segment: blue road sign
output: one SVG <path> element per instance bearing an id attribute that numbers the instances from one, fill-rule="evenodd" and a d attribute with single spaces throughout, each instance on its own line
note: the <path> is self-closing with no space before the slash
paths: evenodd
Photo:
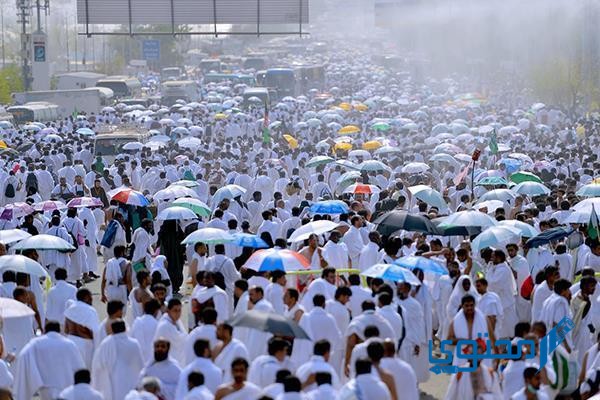
<path id="1" fill-rule="evenodd" d="M 158 61 L 160 58 L 160 40 L 142 40 L 142 47 L 143 59 L 150 61 Z"/>

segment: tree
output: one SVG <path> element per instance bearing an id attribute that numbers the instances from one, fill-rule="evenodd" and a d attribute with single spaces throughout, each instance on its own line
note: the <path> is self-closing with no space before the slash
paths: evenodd
<path id="1" fill-rule="evenodd" d="M 5 104 L 11 103 L 12 99 L 11 94 L 16 92 L 20 92 L 24 90 L 24 87 L 21 75 L 20 69 L 16 66 L 8 66 L 0 71 L 0 103 Z"/>

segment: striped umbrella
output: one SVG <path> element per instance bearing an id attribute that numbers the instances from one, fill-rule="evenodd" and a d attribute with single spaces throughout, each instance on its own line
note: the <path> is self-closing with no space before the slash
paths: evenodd
<path id="1" fill-rule="evenodd" d="M 148 200 L 143 194 L 139 192 L 129 188 L 125 188 L 121 187 L 108 192 L 108 194 L 112 199 L 125 204 L 135 206 L 148 206 L 151 204 Z"/>
<path id="2" fill-rule="evenodd" d="M 305 269 L 309 267 L 309 263 L 304 256 L 294 251 L 283 249 L 269 249 L 265 250 L 260 250 L 256 252 L 248 259 L 244 265 L 245 268 L 260 272 L 279 270 L 284 271 L 293 271 Z"/>

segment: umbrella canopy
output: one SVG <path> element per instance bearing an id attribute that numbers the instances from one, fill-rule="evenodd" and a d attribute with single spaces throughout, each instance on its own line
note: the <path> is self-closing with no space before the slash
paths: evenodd
<path id="1" fill-rule="evenodd" d="M 429 258 L 418 256 L 406 256 L 395 260 L 393 264 L 406 268 L 412 271 L 416 269 L 420 269 L 424 272 L 429 272 L 441 275 L 448 275 L 447 269 L 440 263 Z"/>
<path id="2" fill-rule="evenodd" d="M 426 203 L 431 206 L 437 207 L 439 210 L 443 210 L 447 209 L 447 205 L 443 197 L 439 192 L 432 188 L 426 185 L 417 185 L 408 188 L 411 193 L 418 199 Z"/>
<path id="3" fill-rule="evenodd" d="M 242 233 L 233 234 L 234 240 L 233 244 L 238 246 L 259 249 L 269 248 L 269 245 L 262 239 L 256 235 L 252 234 Z"/>
<path id="4" fill-rule="evenodd" d="M 475 253 L 487 247 L 496 247 L 499 245 L 505 245 L 509 243 L 517 243 L 520 238 L 520 232 L 518 229 L 507 226 L 495 226 L 486 229 L 472 241 L 472 248 Z"/>
<path id="5" fill-rule="evenodd" d="M 447 217 L 439 217 L 441 218 L 436 218 L 431 221 L 434 226 L 434 230 L 428 233 L 433 235 L 444 236 L 471 236 L 476 235 L 480 233 L 482 229 L 480 227 L 472 226 L 447 226 L 442 224 L 449 218 Z"/>
<path id="6" fill-rule="evenodd" d="M 301 226 L 292 233 L 288 240 L 288 242 L 294 243 L 303 241 L 309 238 L 312 234 L 319 235 L 326 233 L 338 227 L 338 224 L 332 221 L 324 220 L 317 221 L 313 221 Z"/>
<path id="7" fill-rule="evenodd" d="M 389 171 L 390 169 L 387 165 L 380 161 L 376 160 L 366 160 L 368 161 L 364 161 L 359 165 L 361 173 L 362 172 L 379 171 Z"/>
<path id="8" fill-rule="evenodd" d="M 359 274 L 373 278 L 380 278 L 385 281 L 400 282 L 405 282 L 414 285 L 421 285 L 421 282 L 410 270 L 394 264 L 375 264 Z"/>
<path id="9" fill-rule="evenodd" d="M 34 204 L 33 208 L 37 211 L 43 211 L 43 212 L 47 211 L 62 210 L 68 208 L 66 207 L 68 206 L 61 201 L 59 201 L 48 200 L 43 202 Z"/>
<path id="10" fill-rule="evenodd" d="M 232 184 L 230 184 L 221 188 L 216 191 L 213 197 L 213 204 L 218 204 L 224 199 L 233 199 L 246 193 L 246 189 L 240 186 Z"/>
<path id="11" fill-rule="evenodd" d="M 310 340 L 310 338 L 304 330 L 295 322 L 279 314 L 254 310 L 250 310 L 236 316 L 227 322 L 232 326 L 252 328 L 260 331 L 272 333 L 273 335 L 287 337 L 294 337 L 300 339 L 305 339 Z"/>
<path id="12" fill-rule="evenodd" d="M 182 186 L 188 188 L 193 188 L 199 186 L 198 182 L 197 182 L 193 180 L 184 180 L 177 181 L 171 184 L 170 186 Z"/>
<path id="13" fill-rule="evenodd" d="M 133 151 L 138 151 L 142 149 L 144 145 L 140 142 L 129 142 L 122 146 L 123 151 L 124 150 Z"/>
<path id="14" fill-rule="evenodd" d="M 554 241 L 557 241 L 565 238 L 570 235 L 574 231 L 571 229 L 567 229 L 560 227 L 556 227 L 542 232 L 536 236 L 529 239 L 526 243 L 529 248 L 536 248 Z"/>
<path id="15" fill-rule="evenodd" d="M 157 220 L 192 220 L 197 218 L 196 214 L 188 208 L 177 206 L 171 206 L 161 211 L 157 216 Z"/>
<path id="16" fill-rule="evenodd" d="M 212 212 L 208 205 L 198 199 L 192 198 L 179 198 L 171 203 L 173 206 L 184 207 L 189 209 L 199 216 L 204 217 L 209 217 Z"/>
<path id="17" fill-rule="evenodd" d="M 48 274 L 44 268 L 37 262 L 27 257 L 20 255 L 5 255 L 0 257 L 0 272 L 8 270 L 30 274 L 39 277 L 47 277 Z"/>
<path id="18" fill-rule="evenodd" d="M 315 156 L 310 159 L 305 165 L 307 167 L 315 167 L 321 165 L 325 165 L 335 161 L 334 159 L 328 156 Z"/>
<path id="19" fill-rule="evenodd" d="M 310 212 L 314 214 L 339 214 L 348 213 L 349 209 L 348 205 L 342 201 L 338 200 L 329 200 L 325 201 L 315 202 L 310 208 Z"/>
<path id="20" fill-rule="evenodd" d="M 193 232 L 185 238 L 182 242 L 184 245 L 200 243 L 211 244 L 219 244 L 230 243 L 234 241 L 234 237 L 228 232 L 224 230 L 215 228 L 202 228 Z"/>
<path id="21" fill-rule="evenodd" d="M 503 220 L 498 223 L 499 226 L 507 226 L 519 230 L 519 235 L 523 237 L 533 237 L 539 234 L 539 230 L 532 226 L 524 222 L 516 220 Z M 587 220 L 589 222 L 589 216 Z"/>
<path id="22" fill-rule="evenodd" d="M 41 250 L 53 250 L 62 251 L 75 250 L 74 246 L 70 243 L 63 239 L 59 237 L 51 235 L 43 234 L 38 235 L 32 236 L 16 244 L 16 245 L 12 247 L 16 250 L 26 250 L 30 249 Z"/>
<path id="23" fill-rule="evenodd" d="M 510 175 L 509 179 L 513 182 L 514 182 L 518 184 L 524 182 L 533 182 L 542 183 L 542 180 L 536 175 L 532 173 L 524 171 L 521 171 Z"/>
<path id="24" fill-rule="evenodd" d="M 373 153 L 377 155 L 382 154 L 388 154 L 399 153 L 403 151 L 400 148 L 392 146 L 387 145 L 377 149 L 377 150 Z"/>
<path id="25" fill-rule="evenodd" d="M 347 125 L 338 130 L 338 134 L 355 134 L 360 132 L 361 130 L 357 126 L 351 125 Z"/>
<path id="26" fill-rule="evenodd" d="M 502 208 L 504 205 L 503 201 L 497 200 L 489 200 L 485 201 L 476 203 L 473 208 L 480 211 L 484 208 L 486 208 L 488 214 L 490 213 L 494 213 L 498 208 Z"/>
<path id="27" fill-rule="evenodd" d="M 153 195 L 154 200 L 163 201 L 175 200 L 175 199 L 187 197 L 192 198 L 198 198 L 198 194 L 193 190 L 189 188 L 183 186 L 177 185 L 172 185 L 155 193 L 154 197 Z"/>
<path id="28" fill-rule="evenodd" d="M 600 184 L 592 183 L 593 184 L 588 184 L 581 187 L 576 193 L 578 196 L 585 197 L 600 197 Z"/>
<path id="29" fill-rule="evenodd" d="M 524 182 L 520 183 L 511 189 L 516 193 L 531 196 L 547 195 L 551 192 L 549 188 L 542 184 L 537 182 L 529 181 Z"/>
<path id="30" fill-rule="evenodd" d="M 391 129 L 391 127 L 388 123 L 384 122 L 378 122 L 372 125 L 371 124 L 371 129 L 376 131 L 380 131 L 385 132 Z"/>
<path id="31" fill-rule="evenodd" d="M 403 210 L 394 210 L 384 214 L 377 218 L 374 222 L 377 226 L 376 230 L 382 235 L 388 236 L 400 230 L 419 232 L 430 233 L 435 231 L 435 227 L 427 217 L 419 214 L 412 214 Z"/>
<path id="32" fill-rule="evenodd" d="M 419 162 L 412 162 L 407 164 L 402 168 L 402 172 L 405 173 L 416 174 L 425 172 L 429 170 L 431 168 L 427 164 Z"/>
<path id="33" fill-rule="evenodd" d="M 445 162 L 456 167 L 460 166 L 459 165 L 458 161 L 453 157 L 449 154 L 439 153 L 440 154 L 435 154 L 429 159 L 430 161 Z"/>
<path id="34" fill-rule="evenodd" d="M 31 237 L 29 233 L 20 229 L 11 229 L 7 230 L 0 230 L 0 243 L 6 244 L 10 244 Z"/>
<path id="35" fill-rule="evenodd" d="M 14 203 L 8 204 L 6 206 L 0 209 L 1 210 L 0 215 L 0 219 L 9 220 L 20 218 L 33 213 L 35 211 L 33 207 L 26 203 L 22 202 L 18 202 Z"/>
<path id="36" fill-rule="evenodd" d="M 516 196 L 514 192 L 508 189 L 496 189 L 489 191 L 482 195 L 479 199 L 479 201 L 499 200 L 500 201 L 511 204 L 515 200 Z"/>
<path id="37" fill-rule="evenodd" d="M 112 199 L 128 205 L 137 206 L 148 206 L 151 204 L 148 200 L 143 194 L 139 192 L 129 188 L 125 188 L 121 187 L 108 192 L 108 196 Z"/>
<path id="38" fill-rule="evenodd" d="M 593 207 L 596 210 L 600 210 L 600 198 L 590 198 L 582 201 L 574 205 L 573 208 L 576 211 L 586 211 L 591 213 Z"/>
<path id="39" fill-rule="evenodd" d="M 457 212 L 447 217 L 444 222 L 440 224 L 440 227 L 486 227 L 496 226 L 497 222 L 486 214 L 481 212 L 472 210 L 464 211 Z"/>
<path id="40" fill-rule="evenodd" d="M 20 302 L 13 299 L 7 298 L 0 298 L 0 319 L 3 320 L 12 318 L 16 318 L 29 317 L 35 315 L 35 312 L 31 308 L 24 304 Z"/>
<path id="41" fill-rule="evenodd" d="M 381 189 L 374 185 L 366 184 L 353 184 L 349 186 L 342 192 L 344 193 L 363 194 L 373 194 L 378 193 L 382 190 Z"/>
<path id="42" fill-rule="evenodd" d="M 376 140 L 372 140 L 366 142 L 362 145 L 363 149 L 371 151 L 373 150 L 377 150 L 379 148 L 383 146 L 384 145 L 380 142 Z"/>
<path id="43" fill-rule="evenodd" d="M 67 207 L 70 208 L 75 208 L 96 207 L 102 207 L 103 205 L 102 201 L 99 199 L 91 197 L 79 197 L 71 200 L 67 203 Z"/>
<path id="44" fill-rule="evenodd" d="M 309 268 L 310 264 L 306 258 L 297 252 L 285 249 L 268 249 L 266 250 L 260 250 L 252 254 L 252 256 L 248 259 L 244 265 L 245 268 L 259 272 L 263 272 L 279 270 L 284 271 L 295 271 Z"/>
<path id="45" fill-rule="evenodd" d="M 508 185 L 508 183 L 505 179 L 501 177 L 489 176 L 490 177 L 485 177 L 479 180 L 476 185 L 481 186 L 495 186 Z"/>

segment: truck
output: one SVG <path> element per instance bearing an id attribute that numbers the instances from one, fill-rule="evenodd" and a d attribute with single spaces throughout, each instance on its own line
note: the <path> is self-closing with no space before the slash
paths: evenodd
<path id="1" fill-rule="evenodd" d="M 85 112 L 86 114 L 99 113 L 103 107 L 107 106 L 112 104 L 113 94 L 112 90 L 101 87 L 93 87 L 84 89 L 60 90 L 21 92 L 13 93 L 12 96 L 15 105 L 21 105 L 33 102 L 46 102 L 58 105 L 58 117 L 62 118 L 67 117 L 75 113 Z"/>
<path id="2" fill-rule="evenodd" d="M 83 89 L 91 87 L 95 87 L 98 80 L 102 79 L 106 77 L 106 75 L 92 72 L 82 71 L 80 72 L 70 72 L 56 75 L 57 80 L 56 89 L 59 90 L 68 90 Z"/>
<path id="3" fill-rule="evenodd" d="M 163 83 L 161 93 L 161 104 L 168 106 L 172 106 L 179 98 L 188 102 L 198 101 L 200 98 L 200 91 L 198 85 L 195 81 L 188 80 L 186 81 L 168 81 Z"/>

